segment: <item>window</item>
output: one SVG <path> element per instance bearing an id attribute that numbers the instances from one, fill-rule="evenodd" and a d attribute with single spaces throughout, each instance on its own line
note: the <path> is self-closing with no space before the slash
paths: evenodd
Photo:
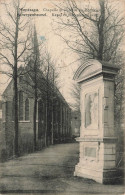
<path id="1" fill-rule="evenodd" d="M 29 99 L 27 98 L 25 102 L 25 120 L 28 121 L 29 121 Z"/>
<path id="2" fill-rule="evenodd" d="M 23 92 L 21 90 L 19 93 L 19 120 L 21 120 L 22 122 L 23 118 Z"/>

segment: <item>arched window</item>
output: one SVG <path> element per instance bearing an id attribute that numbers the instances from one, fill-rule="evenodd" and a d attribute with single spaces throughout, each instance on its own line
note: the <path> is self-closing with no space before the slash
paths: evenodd
<path id="1" fill-rule="evenodd" d="M 29 99 L 27 98 L 25 102 L 25 120 L 28 121 L 29 119 Z"/>
<path id="2" fill-rule="evenodd" d="M 23 92 L 21 90 L 19 93 L 19 120 L 21 120 L 22 122 L 23 118 Z"/>

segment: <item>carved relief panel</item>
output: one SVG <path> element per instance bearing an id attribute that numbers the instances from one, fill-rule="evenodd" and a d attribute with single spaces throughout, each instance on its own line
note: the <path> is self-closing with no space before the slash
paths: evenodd
<path id="1" fill-rule="evenodd" d="M 98 127 L 98 109 L 99 111 L 98 106 L 98 93 L 96 92 L 92 92 L 94 93 L 89 93 L 85 95 L 85 121 L 84 125 L 85 123 L 85 128 L 92 129 L 97 129 Z"/>
<path id="2" fill-rule="evenodd" d="M 81 102 L 80 100 L 81 108 L 81 137 L 88 136 L 102 136 L 103 132 L 102 122 L 103 112 L 103 105 L 104 89 L 103 91 L 104 84 L 102 79 L 101 78 L 97 78 L 97 79 L 94 83 L 90 83 L 93 81 L 91 81 L 88 83 L 83 84 L 81 88 Z"/>

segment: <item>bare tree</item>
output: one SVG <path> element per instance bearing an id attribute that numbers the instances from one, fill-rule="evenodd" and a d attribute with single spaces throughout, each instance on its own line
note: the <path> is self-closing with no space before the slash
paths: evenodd
<path id="1" fill-rule="evenodd" d="M 33 57 L 32 55 L 33 63 L 32 61 L 33 68 L 31 65 L 32 73 L 33 73 L 32 76 L 34 77 L 33 80 L 34 97 L 34 105 L 33 120 L 33 124 L 34 140 L 34 150 L 38 149 L 37 148 L 36 133 L 36 124 L 37 108 L 37 103 L 39 95 L 38 93 L 38 89 L 39 75 L 38 76 L 40 69 L 40 62 L 41 64 L 40 59 L 39 46 L 40 46 L 37 39 L 37 35 L 35 25 L 34 27 L 34 34 L 33 38 L 34 36 L 33 45 Z"/>
<path id="2" fill-rule="evenodd" d="M 55 33 L 61 37 L 71 51 L 76 53 L 81 65 L 85 59 L 94 59 L 106 61 L 116 63 L 118 64 L 119 55 L 120 51 L 120 44 L 123 39 L 124 35 L 124 24 L 125 26 L 123 14 L 118 8 L 118 1 L 112 3 L 110 0 L 103 0 L 95 1 L 95 4 L 90 1 L 85 2 L 81 2 L 74 0 L 67 0 L 62 4 L 56 6 L 64 12 L 64 17 L 60 17 L 57 22 L 58 26 L 55 30 Z M 71 91 L 71 95 L 73 95 L 75 102 L 74 106 L 78 105 L 79 99 L 78 101 L 79 96 L 78 87 L 73 84 Z"/>
<path id="3" fill-rule="evenodd" d="M 71 108 L 74 110 L 76 110 L 80 112 L 80 85 L 76 83 L 72 83 L 70 90 L 71 93 L 70 93 L 74 100 L 72 103 L 70 103 Z"/>
<path id="4" fill-rule="evenodd" d="M 43 63 L 42 64 L 42 60 L 40 56 L 40 49 L 42 48 L 43 44 L 43 42 L 39 43 L 38 41 L 36 29 L 35 24 L 33 27 L 32 33 L 31 48 L 29 53 L 30 53 L 29 57 L 27 61 L 26 67 L 23 68 L 23 72 L 26 74 L 23 78 L 22 89 L 24 93 L 28 93 L 27 94 L 32 96 L 34 100 L 33 118 L 33 141 L 34 145 L 33 146 L 35 152 L 37 149 L 37 138 L 36 132 L 37 126 L 36 128 L 37 112 L 37 107 L 38 99 L 40 98 L 40 94 L 39 83 L 41 82 L 40 78 L 45 76 L 44 75 L 42 71 L 41 71 Z M 41 84 L 42 86 L 42 83 Z"/>
<path id="5" fill-rule="evenodd" d="M 54 120 L 53 122 L 54 116 L 54 104 L 55 94 L 57 93 L 59 84 L 59 79 L 58 81 L 59 76 L 59 72 L 56 70 L 55 65 L 56 61 L 55 63 L 50 53 L 46 47 L 44 54 L 43 61 L 44 61 L 43 66 L 43 72 L 45 76 L 46 80 L 46 90 L 45 88 L 46 94 L 46 130 L 45 134 L 46 144 L 48 145 L 50 141 L 52 145 L 53 144 L 53 140 L 54 126 L 53 128 Z M 51 117 L 49 112 L 49 111 L 51 111 Z M 51 137 L 51 140 L 48 139 Z M 51 104 L 51 108 L 50 110 L 50 106 Z"/>
<path id="6" fill-rule="evenodd" d="M 71 50 L 79 55 L 81 60 L 84 59 L 89 58 L 108 61 L 113 61 L 117 54 L 117 50 L 119 49 L 119 46 L 124 35 L 124 19 L 123 15 L 119 9 L 118 11 L 118 2 L 113 2 L 112 4 L 110 0 L 106 0 L 96 1 L 96 8 L 91 6 L 91 2 L 88 1 L 87 7 L 83 7 L 81 6 L 85 4 L 78 1 L 72 0 L 66 0 L 62 6 L 58 6 L 61 10 L 62 8 L 62 12 L 66 13 L 67 17 L 61 17 L 58 21 L 58 28 L 54 31 L 61 37 Z M 67 30 L 67 35 L 63 33 Z"/>
<path id="7" fill-rule="evenodd" d="M 8 3 L 2 2 L 1 3 L 4 8 L 7 15 L 7 20 L 5 21 L 1 19 L 0 24 L 0 47 L 1 51 L 0 52 L 0 56 L 1 64 L 5 66 L 7 65 L 8 66 L 7 71 L 2 71 L 2 73 L 7 75 L 13 79 L 14 85 L 14 102 L 15 100 L 14 107 L 14 120 L 15 140 L 15 155 L 19 156 L 18 145 L 18 80 L 17 80 L 19 75 L 24 73 L 20 72 L 18 75 L 18 68 L 20 64 L 23 64 L 24 66 L 27 61 L 28 57 L 28 51 L 30 48 L 30 35 L 31 29 L 30 31 L 29 21 L 24 21 L 21 16 L 22 10 L 24 7 L 24 5 L 21 5 L 20 0 L 14 1 L 16 0 L 12 0 L 10 5 L 9 1 Z M 22 31 L 24 35 L 22 35 Z"/>
<path id="8" fill-rule="evenodd" d="M 33 35 L 31 57 L 28 62 L 27 65 L 26 69 L 28 70 L 27 72 L 31 79 L 32 80 L 28 80 L 25 76 L 23 79 L 24 84 L 23 89 L 24 93 L 27 93 L 32 95 L 34 99 L 33 123 L 34 141 L 34 150 L 38 149 L 37 148 L 36 127 L 37 107 L 38 99 L 41 99 L 41 90 L 42 92 L 42 99 L 44 98 L 45 102 L 45 106 L 46 112 L 45 110 L 46 116 L 46 120 L 45 124 L 46 124 L 44 131 L 44 140 L 45 146 L 49 145 L 50 141 L 53 145 L 53 111 L 54 105 L 53 107 L 54 101 L 53 103 L 55 89 L 57 89 L 56 85 L 56 81 L 58 77 L 59 74 L 57 72 L 55 68 L 55 63 L 52 59 L 51 55 L 48 51 L 46 47 L 46 43 L 45 43 L 38 41 L 37 34 L 35 26 L 34 25 Z M 51 137 L 51 140 L 48 139 Z M 51 104 L 51 108 L 50 110 L 50 106 Z M 27 86 L 24 85 L 27 84 Z"/>

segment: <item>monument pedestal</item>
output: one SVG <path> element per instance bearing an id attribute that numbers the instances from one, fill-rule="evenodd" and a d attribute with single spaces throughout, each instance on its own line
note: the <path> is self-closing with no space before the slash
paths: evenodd
<path id="1" fill-rule="evenodd" d="M 115 183 L 118 178 L 118 171 L 115 166 L 116 150 L 116 138 L 106 138 L 102 140 L 100 139 L 85 139 L 79 138 L 76 140 L 80 142 L 80 160 L 78 164 L 76 165 L 75 169 L 74 176 L 78 176 L 86 178 L 92 179 L 100 183 Z"/>
<path id="2" fill-rule="evenodd" d="M 88 169 L 88 166 L 85 167 L 85 166 L 79 164 L 77 165 L 76 165 L 75 169 L 74 176 L 76 176 L 92 179 L 99 183 L 104 184 L 112 184 L 116 183 L 119 178 L 118 175 L 118 170 L 116 169 L 108 170 L 110 169 L 106 169 L 102 170 L 104 169 L 99 170 L 94 168 L 95 167 L 92 167 Z"/>
<path id="3" fill-rule="evenodd" d="M 103 62 L 103 63 L 96 60 L 89 60 L 84 64 L 80 67 L 78 69 L 74 77 L 74 79 L 81 84 L 80 100 L 81 120 L 80 137 L 76 139 L 79 143 L 80 147 L 80 154 L 79 163 L 75 167 L 74 176 L 78 176 L 92 179 L 100 183 L 114 183 L 118 178 L 118 173 L 116 167 L 116 148 L 117 138 L 115 137 L 114 120 L 114 77 L 119 69 Z"/>

